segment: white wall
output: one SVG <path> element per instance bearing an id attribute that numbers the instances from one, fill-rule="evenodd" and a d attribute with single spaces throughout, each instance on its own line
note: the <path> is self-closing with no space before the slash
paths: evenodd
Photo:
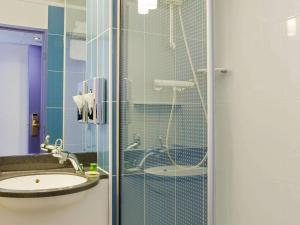
<path id="1" fill-rule="evenodd" d="M 64 0 L 1 0 L 0 15 L 0 25 L 9 25 L 25 27 L 43 29 L 48 29 L 48 5 L 52 5 L 57 6 L 64 7 Z"/>
<path id="2" fill-rule="evenodd" d="M 8 155 L 13 155 L 26 154 L 28 149 L 28 113 L 29 109 L 28 83 L 28 46 L 22 45 L 0 44 L 0 93 L 1 99 L 0 122 L 0 127 L 1 147 L 0 154 L 1 156 Z"/>
<path id="3" fill-rule="evenodd" d="M 216 24 L 216 46 L 217 66 L 224 66 L 230 70 L 229 75 L 217 77 L 217 163 L 217 225 L 292 225 L 299 224 L 300 190 L 300 57 L 300 2 L 292 0 L 280 0 L 276 1 L 264 0 L 241 1 L 237 0 L 216 0 L 215 20 Z M 292 36 L 287 36 L 287 20 L 295 15 L 296 27 L 296 34 Z"/>
<path id="4" fill-rule="evenodd" d="M 15 0 L 7 0 L 1 1 L 0 14 L 0 24 L 7 24 L 17 26 L 29 27 L 34 28 L 47 29 L 48 25 L 48 5 L 29 2 L 25 1 Z"/>
<path id="5" fill-rule="evenodd" d="M 91 224 L 100 225 L 108 225 L 108 179 L 103 179 L 97 186 L 84 192 L 80 192 L 75 194 L 52 197 L 28 199 L 22 199 L 0 198 L 0 225 L 45 225 L 87 225 Z"/>

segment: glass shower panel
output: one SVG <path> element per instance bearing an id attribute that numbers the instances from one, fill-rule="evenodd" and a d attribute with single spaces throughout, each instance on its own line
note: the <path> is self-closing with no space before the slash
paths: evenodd
<path id="1" fill-rule="evenodd" d="M 65 47 L 66 45 L 65 54 L 65 63 L 64 86 L 64 146 L 66 150 L 73 152 L 82 152 L 85 148 L 84 125 L 77 121 L 77 108 L 73 100 L 73 96 L 77 95 L 77 89 L 78 83 L 82 82 L 85 78 L 86 62 L 86 13 L 85 0 L 65 0 Z"/>
<path id="2" fill-rule="evenodd" d="M 207 225 L 207 83 L 206 0 L 158 0 L 156 5 L 143 4 L 148 1 L 139 1 L 123 0 L 121 9 L 120 54 L 120 151 L 121 161 L 120 181 L 121 197 L 120 201 L 121 225 Z"/>

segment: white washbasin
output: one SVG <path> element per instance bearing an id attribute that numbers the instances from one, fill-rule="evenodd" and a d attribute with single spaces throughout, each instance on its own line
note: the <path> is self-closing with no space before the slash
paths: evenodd
<path id="1" fill-rule="evenodd" d="M 80 176 L 69 174 L 43 174 L 39 175 L 27 175 L 16 177 L 5 179 L 0 181 L 0 189 L 14 190 L 19 191 L 34 191 L 54 189 L 66 188 L 74 186 L 79 185 L 86 182 L 88 180 L 85 178 Z"/>
<path id="2" fill-rule="evenodd" d="M 206 167 L 202 167 L 184 166 L 176 166 L 172 165 L 174 166 L 163 166 L 153 167 L 146 169 L 145 168 L 145 173 L 159 176 L 170 176 L 174 177 L 174 176 L 178 177 L 193 176 L 202 176 L 207 175 L 207 169 Z"/>

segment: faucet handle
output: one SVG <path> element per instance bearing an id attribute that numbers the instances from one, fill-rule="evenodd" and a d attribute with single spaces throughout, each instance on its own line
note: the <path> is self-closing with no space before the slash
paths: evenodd
<path id="1" fill-rule="evenodd" d="M 161 148 L 164 144 L 163 141 L 163 137 L 161 136 L 159 136 L 159 143 Z"/>
<path id="2" fill-rule="evenodd" d="M 60 138 L 55 141 L 55 146 L 54 144 L 55 148 L 55 149 L 60 150 L 64 149 L 63 148 L 63 140 Z"/>
<path id="3" fill-rule="evenodd" d="M 135 134 L 134 137 L 134 143 L 137 143 L 139 146 L 141 143 L 141 137 L 137 134 Z"/>
<path id="4" fill-rule="evenodd" d="M 46 135 L 44 142 L 45 145 L 48 145 L 50 141 L 50 135 Z"/>
<path id="5" fill-rule="evenodd" d="M 164 144 L 163 136 L 159 136 L 159 146 L 160 144 L 159 148 L 160 146 L 161 150 L 162 151 L 168 147 L 166 146 L 168 145 Z"/>
<path id="6" fill-rule="evenodd" d="M 46 136 L 44 141 L 45 142 L 40 145 L 40 149 L 47 152 L 51 152 L 51 149 L 48 149 L 48 148 L 50 141 L 50 135 L 46 135 Z"/>

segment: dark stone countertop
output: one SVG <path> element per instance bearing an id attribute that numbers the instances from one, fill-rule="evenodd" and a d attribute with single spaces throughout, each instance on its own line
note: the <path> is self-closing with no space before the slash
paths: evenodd
<path id="1" fill-rule="evenodd" d="M 53 169 L 57 169 L 72 168 L 72 164 L 68 161 L 62 165 L 58 163 L 58 159 L 54 157 L 50 154 L 32 154 L 34 155 L 14 156 L 8 156 L 0 157 L 0 172 L 19 171 L 42 170 Z M 84 167 L 88 167 L 90 163 L 97 163 L 97 152 L 84 152 L 82 153 L 75 153 L 80 163 L 83 163 Z"/>
<path id="2" fill-rule="evenodd" d="M 0 189 L 0 197 L 25 198 L 36 198 L 47 197 L 71 194 L 87 190 L 95 186 L 99 183 L 101 179 L 107 179 L 108 175 L 100 170 L 100 176 L 97 178 L 88 178 L 83 175 L 76 174 L 71 164 L 67 163 L 64 165 L 59 165 L 58 160 L 51 155 L 47 154 L 42 154 L 40 155 L 16 156 L 0 157 L 0 181 L 3 180 L 15 177 L 30 175 L 58 174 L 65 174 L 76 175 L 81 176 L 87 178 L 86 182 L 78 185 L 64 188 L 37 190 L 32 191 L 22 190 L 14 190 Z M 88 171 L 88 167 L 89 163 L 97 162 L 97 157 L 96 153 L 80 153 L 76 154 L 80 162 L 84 164 L 85 168 L 85 171 Z"/>

